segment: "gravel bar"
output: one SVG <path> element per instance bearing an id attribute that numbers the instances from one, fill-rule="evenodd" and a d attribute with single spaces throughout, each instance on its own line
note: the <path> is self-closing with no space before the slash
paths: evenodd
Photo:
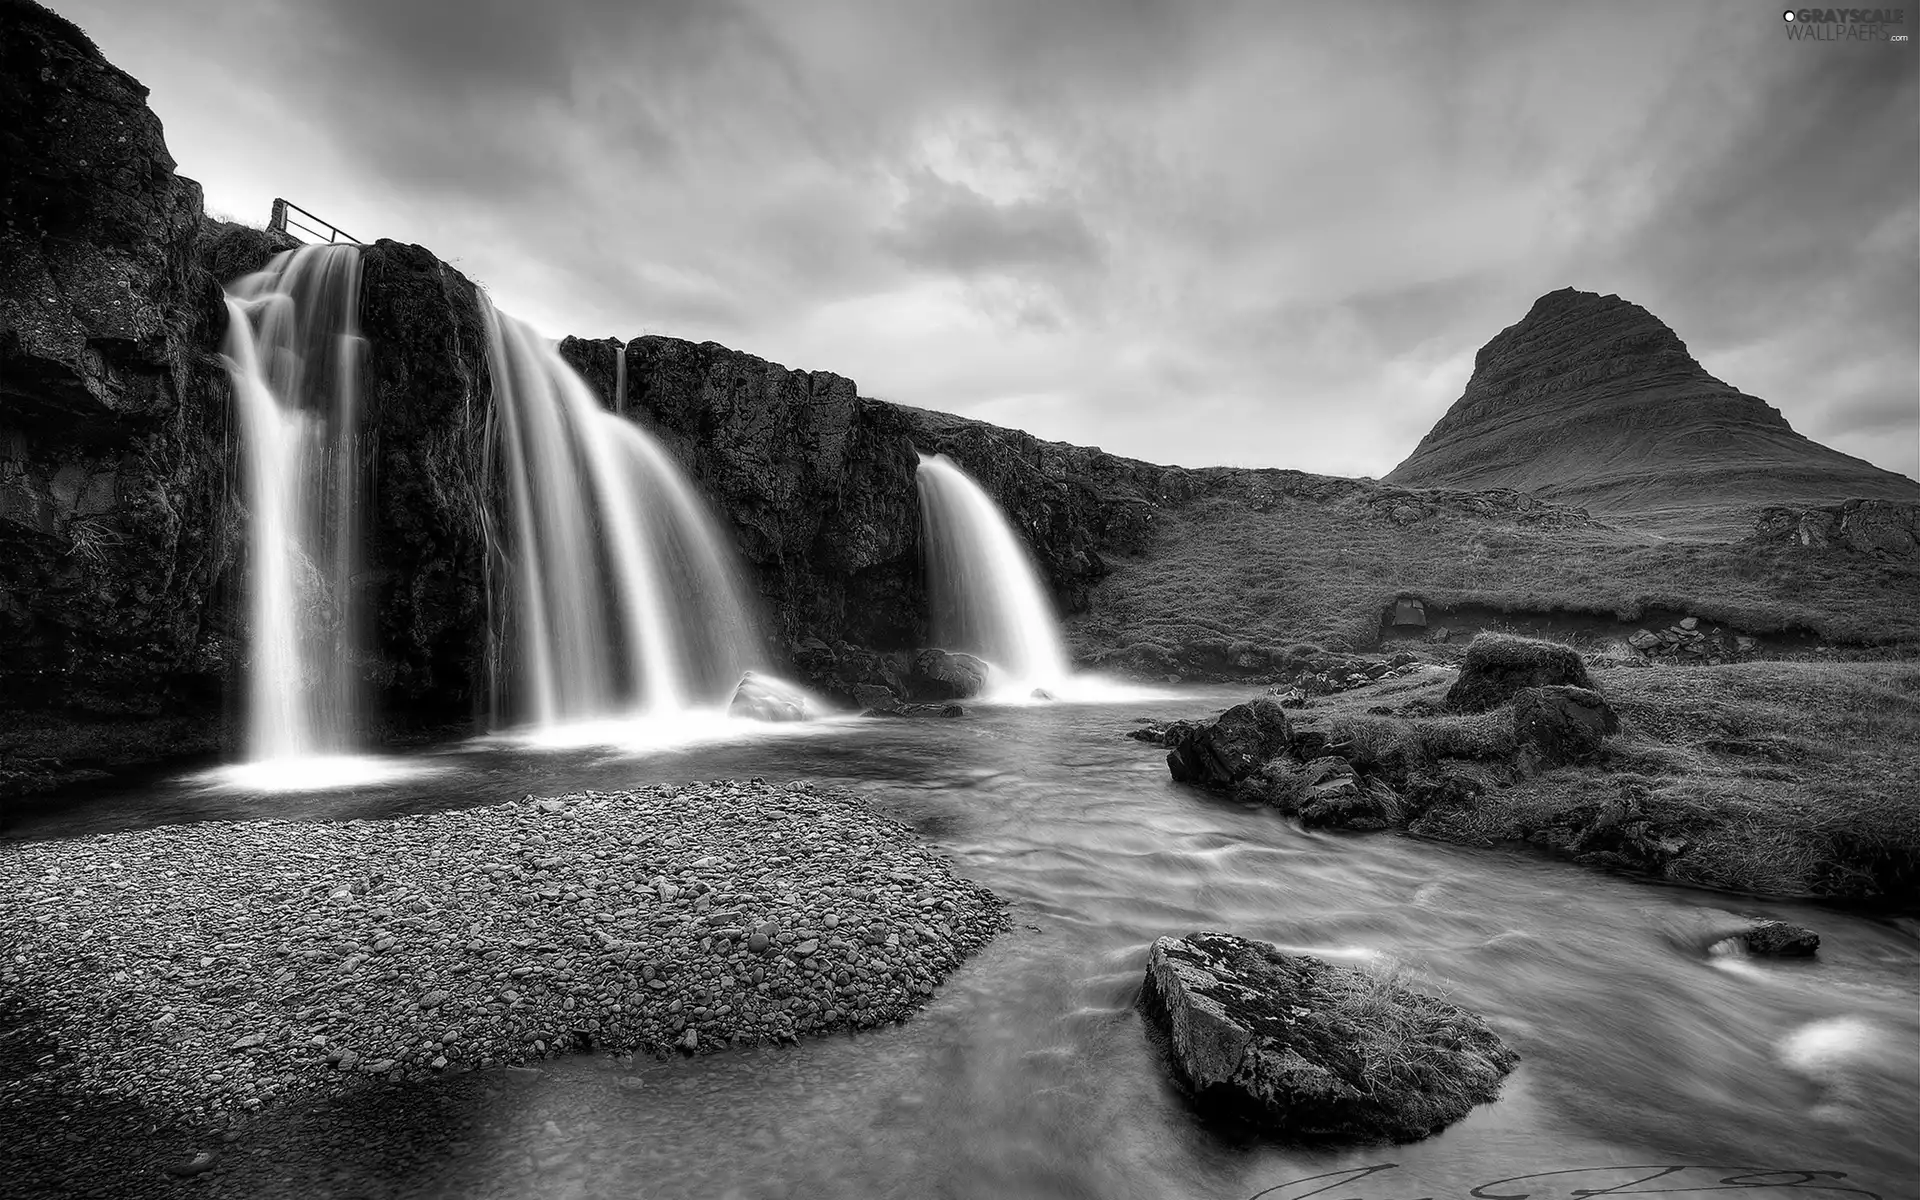
<path id="1" fill-rule="evenodd" d="M 1006 925 L 1006 905 L 990 890 L 954 875 L 949 861 L 910 830 L 850 794 L 756 779 L 546 798 L 382 821 L 205 823 L 0 847 L 0 989 L 58 1044 L 59 1068 L 92 1087 L 186 1118 L 257 1108 L 282 1096 L 313 1095 L 580 1050 L 696 1053 L 899 1021 L 929 999 L 937 982 Z"/>

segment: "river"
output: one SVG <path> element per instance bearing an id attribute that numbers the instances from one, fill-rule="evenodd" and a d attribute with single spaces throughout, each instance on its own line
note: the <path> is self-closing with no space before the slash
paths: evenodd
<path id="1" fill-rule="evenodd" d="M 1519 850 L 1474 850 L 1395 836 L 1307 832 L 1282 816 L 1170 783 L 1160 750 L 1122 736 L 1143 717 L 1209 716 L 1245 691 L 1192 688 L 1152 701 L 979 709 L 960 719 L 851 721 L 670 751 L 532 750 L 484 742 L 423 750 L 411 758 L 432 773 L 361 789 L 268 797 L 173 780 L 20 812 L 5 837 L 36 839 L 195 819 L 374 817 L 539 794 L 748 775 L 846 785 L 921 832 L 1014 905 L 1014 927 L 946 983 L 923 1014 L 899 1026 L 783 1047 L 632 1064 L 590 1055 L 420 1085 L 347 1105 L 287 1106 L 255 1120 L 222 1187 L 350 1196 L 1024 1197 L 1387 1200 L 1427 1197 L 1669 1193 L 1920 1197 L 1920 944 L 1910 924 L 1802 904 L 1738 898 L 1614 877 Z M 1485 1017 L 1523 1056 L 1499 1100 L 1428 1141 L 1403 1146 L 1308 1150 L 1278 1146 L 1198 1123 L 1170 1081 L 1135 1004 L 1150 940 L 1200 929 L 1225 930 L 1349 961 L 1389 961 Z M 1823 945 L 1810 963 L 1706 955 L 1703 932 L 1730 912 L 1763 914 L 1815 927 Z"/>

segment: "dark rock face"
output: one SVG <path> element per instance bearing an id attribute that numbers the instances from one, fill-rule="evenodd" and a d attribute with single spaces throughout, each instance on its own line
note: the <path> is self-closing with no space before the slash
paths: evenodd
<path id="1" fill-rule="evenodd" d="M 489 547 L 490 497 L 503 494 L 493 486 L 486 436 L 492 386 L 479 296 L 473 284 L 421 247 L 383 241 L 363 248 L 361 324 L 369 345 L 363 375 L 362 477 L 370 482 L 365 545 L 367 576 L 360 602 L 373 621 L 375 653 L 367 669 L 386 711 L 425 720 L 473 717 L 489 707 L 489 684 L 500 677 L 499 665 L 487 662 L 488 630 L 507 608 L 503 592 L 489 600 Z"/>
<path id="2" fill-rule="evenodd" d="M 1756 522 L 1753 537 L 1761 541 L 1864 553 L 1877 553 L 1896 558 L 1920 558 L 1920 504 L 1886 500 L 1852 499 L 1840 505 L 1803 508 L 1776 506 L 1763 510 Z"/>
<path id="3" fill-rule="evenodd" d="M 1176 722 L 1163 733 L 1163 744 L 1169 747 L 1167 762 L 1173 780 L 1226 791 L 1258 770 L 1266 761 L 1286 752 L 1290 734 L 1287 717 L 1277 702 L 1263 698 L 1252 703 L 1236 705 L 1211 722 Z"/>
<path id="4" fill-rule="evenodd" d="M 1637 304 L 1568 288 L 1541 297 L 1523 319 L 1494 337 L 1476 355 L 1475 370 L 1463 394 L 1406 459 L 1386 477 L 1386 482 L 1420 487 L 1517 488 L 1548 500 L 1655 525 L 1696 526 L 1721 521 L 1741 506 L 1823 503 L 1857 497 L 1920 502 L 1920 484 L 1796 434 L 1777 410 L 1707 374 L 1670 328 Z"/>
<path id="5" fill-rule="evenodd" d="M 1524 688 L 1513 695 L 1514 730 L 1516 742 L 1537 766 L 1546 767 L 1593 760 L 1606 736 L 1619 732 L 1618 715 L 1597 692 L 1578 686 L 1554 685 Z"/>
<path id="6" fill-rule="evenodd" d="M 1430 1136 L 1463 1117 L 1475 1104 L 1491 1102 L 1518 1058 L 1479 1016 L 1445 1002 L 1373 976 L 1228 934 L 1195 933 L 1183 938 L 1159 938 L 1151 947 L 1141 1002 L 1165 1039 L 1173 1068 L 1201 1110 L 1243 1120 L 1288 1141 L 1411 1141 Z"/>
<path id="7" fill-rule="evenodd" d="M 1477 713 L 1504 704 L 1523 689 L 1567 685 L 1590 690 L 1593 686 L 1580 655 L 1570 647 L 1557 643 L 1502 634 L 1482 633 L 1469 644 L 1458 678 L 1445 697 L 1449 708 Z"/>
<path id="8" fill-rule="evenodd" d="M 104 60 L 89 40 L 68 22 L 25 0 L 0 2 L 0 646 L 2 754 L 109 763 L 152 732 L 142 723 L 172 718 L 184 753 L 217 746 L 226 636 L 215 620 L 216 580 L 235 555 L 236 531 L 224 445 L 228 438 L 224 370 L 212 353 L 227 319 L 218 286 L 194 261 L 202 204 L 198 185 L 177 175 L 142 85 Z M 62 722 L 54 747 L 16 738 L 48 721 Z"/>
<path id="9" fill-rule="evenodd" d="M 613 403 L 617 355 L 626 356 L 624 411 L 662 441 L 721 513 L 756 575 L 775 627 L 810 681 L 828 688 L 846 672 L 822 673 L 802 661 L 799 644 L 809 639 L 887 651 L 920 647 L 927 642 L 927 602 L 921 555 L 916 452 L 950 456 L 994 496 L 1033 555 L 1062 613 L 1085 608 L 1089 587 L 1108 572 L 1103 554 L 1141 552 L 1150 544 L 1155 504 L 1189 472 L 1121 459 L 1094 449 L 1044 442 L 1016 430 L 860 397 L 852 381 L 831 373 L 794 370 L 718 345 L 648 335 L 631 341 L 566 339 L 561 353 Z"/>
<path id="10" fill-rule="evenodd" d="M 973 655 L 937 649 L 925 649 L 914 656 L 912 668 L 906 680 L 909 698 L 917 701 L 940 702 L 974 698 L 987 689 L 989 668 L 985 662 Z"/>

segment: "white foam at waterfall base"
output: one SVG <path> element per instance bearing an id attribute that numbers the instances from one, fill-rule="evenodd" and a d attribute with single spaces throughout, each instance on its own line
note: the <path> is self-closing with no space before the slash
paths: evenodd
<path id="1" fill-rule="evenodd" d="M 278 758 L 233 763 L 188 777 L 188 782 L 211 791 L 245 793 L 293 793 L 333 791 L 428 777 L 442 770 L 441 766 L 414 758 L 369 755 L 333 754 Z"/>
<path id="2" fill-rule="evenodd" d="M 227 295 L 229 322 L 223 345 L 240 426 L 247 541 L 247 643 L 243 770 L 260 787 L 296 786 L 338 773 L 351 754 L 361 704 L 357 679 L 361 615 L 351 585 L 359 559 L 358 370 L 363 343 L 357 328 L 360 268 L 357 246 L 312 246 L 275 255 L 262 270 L 234 282 Z"/>
<path id="3" fill-rule="evenodd" d="M 511 715 L 539 743 L 606 744 L 615 726 L 636 737 L 635 722 L 648 723 L 663 736 L 692 736 L 704 712 L 723 708 L 743 670 L 759 664 L 762 643 L 744 596 L 738 565 L 705 504 L 653 437 L 607 408 L 546 338 L 484 302 L 492 379 L 497 467 L 505 485 L 508 591 L 513 601 L 510 625 L 504 632 Z"/>

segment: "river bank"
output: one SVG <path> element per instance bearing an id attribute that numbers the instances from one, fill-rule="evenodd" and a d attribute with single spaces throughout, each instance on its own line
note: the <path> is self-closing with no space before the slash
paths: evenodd
<path id="1" fill-rule="evenodd" d="M 5 847 L 7 874 L 17 881 L 0 902 L 0 990 L 59 1053 L 24 1069 L 60 1071 L 69 1086 L 136 1101 L 151 1113 L 192 1123 L 284 1099 L 344 1095 L 369 1085 L 514 1064 L 572 1050 L 694 1054 L 900 1021 L 920 1005 L 939 981 L 1003 926 L 1005 906 L 903 827 L 842 792 L 751 780 L 536 799 L 380 821 L 199 823 Z"/>

